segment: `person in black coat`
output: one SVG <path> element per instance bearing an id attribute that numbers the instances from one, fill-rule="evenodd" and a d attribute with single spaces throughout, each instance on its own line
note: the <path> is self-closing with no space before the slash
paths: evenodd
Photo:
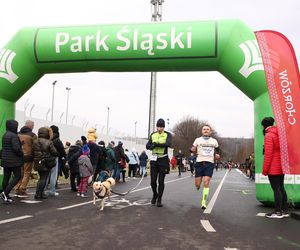
<path id="1" fill-rule="evenodd" d="M 75 144 L 76 145 L 71 145 L 67 158 L 70 169 L 70 179 L 71 191 L 76 192 L 77 192 L 77 186 L 79 186 L 80 182 L 79 167 L 78 158 L 81 156 L 82 152 L 82 144 L 81 140 L 77 140 Z M 75 182 L 76 179 L 76 184 Z"/>
<path id="2" fill-rule="evenodd" d="M 180 149 L 179 151 L 175 157 L 176 157 L 177 165 L 178 165 L 178 169 L 179 173 L 178 176 L 181 176 L 181 172 L 183 169 L 183 161 L 184 155 L 181 151 Z"/>
<path id="3" fill-rule="evenodd" d="M 105 160 L 107 156 L 106 152 L 105 143 L 104 141 L 100 141 L 99 143 L 98 141 L 99 148 L 98 159 L 97 166 L 95 172 L 93 176 L 93 180 L 94 182 L 97 178 L 99 173 L 102 171 L 106 170 L 105 161 Z"/>
<path id="4" fill-rule="evenodd" d="M 6 120 L 6 132 L 2 138 L 2 165 L 4 173 L 2 185 L 3 191 L 0 195 L 1 199 L 5 202 L 13 202 L 9 194 L 13 188 L 18 182 L 21 178 L 21 168 L 24 164 L 22 147 L 21 142 L 19 138 L 17 133 L 18 129 L 18 122 L 15 120 Z M 10 178 L 13 173 L 13 179 Z"/>
<path id="5" fill-rule="evenodd" d="M 65 149 L 64 151 L 64 146 L 62 142 L 59 137 L 60 137 L 59 133 L 59 129 L 57 126 L 53 125 L 50 127 L 53 133 L 53 136 L 52 141 L 55 148 L 58 153 L 57 161 L 57 165 L 53 168 L 52 168 L 49 176 L 50 188 L 48 195 L 51 196 L 55 196 L 59 195 L 56 191 L 58 175 L 58 172 L 59 174 L 62 167 L 61 167 L 65 160 L 66 156 Z"/>

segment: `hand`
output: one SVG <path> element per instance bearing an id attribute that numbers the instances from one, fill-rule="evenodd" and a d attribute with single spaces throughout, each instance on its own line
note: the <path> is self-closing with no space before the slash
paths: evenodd
<path id="1" fill-rule="evenodd" d="M 219 160 L 220 159 L 220 155 L 219 154 L 215 154 L 215 160 Z"/>
<path id="2" fill-rule="evenodd" d="M 267 176 L 269 174 L 265 171 L 264 171 L 261 173 L 265 176 Z"/>

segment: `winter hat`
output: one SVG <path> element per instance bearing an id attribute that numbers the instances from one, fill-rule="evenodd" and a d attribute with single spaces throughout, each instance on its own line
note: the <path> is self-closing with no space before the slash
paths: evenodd
<path id="1" fill-rule="evenodd" d="M 165 125 L 165 121 L 161 118 L 159 119 L 158 120 L 156 124 L 157 127 L 163 127 L 164 129 Z"/>
<path id="2" fill-rule="evenodd" d="M 265 128 L 270 127 L 268 126 L 273 126 L 274 122 L 274 121 L 273 117 L 267 117 L 263 118 L 263 120 L 261 121 L 261 125 Z"/>
<path id="3" fill-rule="evenodd" d="M 53 133 L 54 133 L 58 134 L 59 132 L 59 128 L 57 126 L 53 125 L 51 125 L 50 128 L 52 129 Z"/>
<path id="4" fill-rule="evenodd" d="M 101 146 L 105 147 L 105 142 L 104 141 L 100 141 L 97 143 Z"/>
<path id="5" fill-rule="evenodd" d="M 124 142 L 120 141 L 119 140 L 118 145 L 123 145 L 123 143 Z"/>
<path id="6" fill-rule="evenodd" d="M 85 144 L 84 146 L 83 144 L 82 151 L 83 155 L 88 155 L 90 152 L 90 150 L 87 144 Z"/>

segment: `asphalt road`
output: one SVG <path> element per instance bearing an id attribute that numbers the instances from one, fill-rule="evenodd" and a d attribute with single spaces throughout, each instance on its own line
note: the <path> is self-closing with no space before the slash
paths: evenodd
<path id="1" fill-rule="evenodd" d="M 27 199 L 16 198 L 12 205 L 0 204 L 0 249 L 48 249 L 158 249 L 300 249 L 300 221 L 292 218 L 278 219 L 266 219 L 263 214 L 272 210 L 259 204 L 255 198 L 255 184 L 236 170 L 229 172 L 223 170 L 214 173 L 209 194 L 210 201 L 207 210 L 200 209 L 200 201 L 202 194 L 202 188 L 199 192 L 194 188 L 193 179 L 189 173 L 183 173 L 182 177 L 178 177 L 175 173 L 168 175 L 163 200 L 164 207 L 160 208 L 150 205 L 151 191 L 149 184 L 149 177 L 146 177 L 138 188 L 128 195 L 120 197 L 115 195 L 106 204 L 104 211 L 99 212 L 99 201 L 95 207 L 92 203 L 92 194 L 91 189 L 89 198 L 76 197 L 67 186 L 63 186 L 58 197 L 48 199 L 42 202 L 34 203 L 33 194 Z M 124 183 L 120 183 L 115 186 L 114 191 L 124 192 L 138 183 L 139 179 L 131 180 Z"/>

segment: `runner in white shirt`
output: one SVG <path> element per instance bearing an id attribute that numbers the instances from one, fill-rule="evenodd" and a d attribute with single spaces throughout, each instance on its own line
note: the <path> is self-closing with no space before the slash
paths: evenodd
<path id="1" fill-rule="evenodd" d="M 209 190 L 209 186 L 210 180 L 213 174 L 214 164 L 214 159 L 219 160 L 220 158 L 219 152 L 219 148 L 217 140 L 211 137 L 210 136 L 212 131 L 210 125 L 204 125 L 201 131 L 203 136 L 196 138 L 191 149 L 191 152 L 195 152 L 197 156 L 195 168 L 195 186 L 199 191 L 203 177 L 204 182 L 204 186 L 201 205 L 203 210 L 206 208 L 206 201 L 208 196 Z"/>

